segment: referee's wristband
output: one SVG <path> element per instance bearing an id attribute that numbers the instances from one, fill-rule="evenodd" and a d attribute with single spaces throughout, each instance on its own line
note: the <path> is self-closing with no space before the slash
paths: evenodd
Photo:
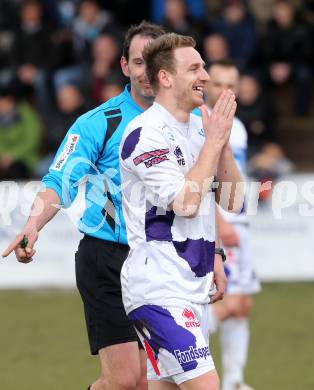
<path id="1" fill-rule="evenodd" d="M 221 248 L 215 248 L 215 254 L 217 254 L 221 256 L 222 257 L 222 261 L 225 262 L 226 260 L 226 255 L 224 249 L 220 247 Z"/>

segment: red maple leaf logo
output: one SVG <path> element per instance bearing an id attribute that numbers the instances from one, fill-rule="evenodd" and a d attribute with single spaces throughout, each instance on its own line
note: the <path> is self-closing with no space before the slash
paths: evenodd
<path id="1" fill-rule="evenodd" d="M 196 319 L 196 318 L 192 310 L 185 308 L 182 313 L 182 316 L 186 318 L 190 321 L 195 321 Z"/>

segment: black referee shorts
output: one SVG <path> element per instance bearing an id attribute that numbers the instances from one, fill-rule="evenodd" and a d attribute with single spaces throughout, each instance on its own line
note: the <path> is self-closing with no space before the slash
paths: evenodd
<path id="1" fill-rule="evenodd" d="M 123 263 L 127 256 L 129 250 L 129 246 L 99 239 L 85 235 L 80 242 L 78 250 L 75 257 L 76 263 L 76 281 L 79 292 L 83 301 L 86 322 L 91 353 L 94 355 L 102 348 L 112 345 L 134 341 L 138 341 L 138 337 L 125 312 L 122 300 L 121 289 L 120 274 Z"/>

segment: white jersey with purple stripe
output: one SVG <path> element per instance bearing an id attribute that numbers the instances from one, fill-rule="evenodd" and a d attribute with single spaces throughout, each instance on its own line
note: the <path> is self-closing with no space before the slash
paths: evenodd
<path id="1" fill-rule="evenodd" d="M 152 107 L 130 122 L 124 134 L 120 147 L 120 165 L 122 182 L 123 210 L 127 228 L 128 241 L 131 249 L 121 273 L 123 299 L 127 313 L 144 304 L 159 304 L 172 305 L 184 301 L 204 304 L 210 301 L 209 293 L 212 287 L 213 279 L 215 236 L 215 205 L 214 192 L 209 191 L 203 198 L 198 216 L 191 218 L 186 218 L 175 215 L 170 206 L 183 187 L 186 174 L 194 165 L 204 141 L 204 135 L 201 118 L 191 113 L 188 123 L 180 123 L 161 105 L 154 103 Z"/>

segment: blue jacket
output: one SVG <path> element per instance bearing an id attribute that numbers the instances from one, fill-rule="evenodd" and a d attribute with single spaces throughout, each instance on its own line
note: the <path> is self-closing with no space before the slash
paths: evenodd
<path id="1" fill-rule="evenodd" d="M 83 233 L 105 240 L 127 244 L 126 229 L 122 211 L 120 186 L 119 155 L 119 146 L 122 135 L 129 122 L 144 111 L 132 100 L 129 84 L 122 93 L 81 116 L 77 119 L 68 132 L 59 148 L 47 175 L 42 179 L 44 186 L 57 192 L 63 207 L 69 207 L 76 197 L 78 190 L 78 185 L 86 179 L 86 188 L 85 192 L 86 208 L 78 226 L 79 230 Z"/>

